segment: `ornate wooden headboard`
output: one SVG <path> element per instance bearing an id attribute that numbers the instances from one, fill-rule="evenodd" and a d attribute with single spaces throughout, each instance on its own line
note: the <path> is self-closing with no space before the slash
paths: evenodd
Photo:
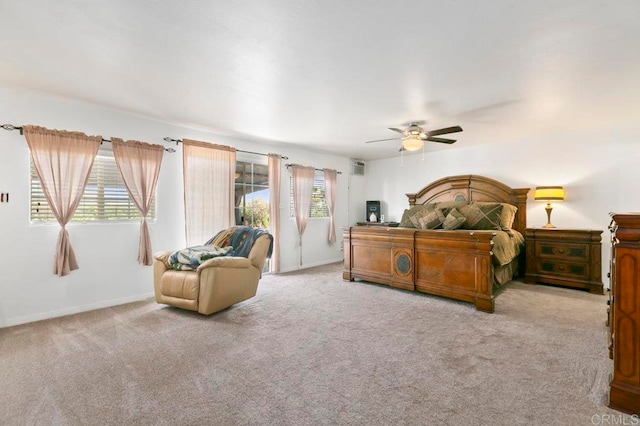
<path id="1" fill-rule="evenodd" d="M 514 222 L 513 228 L 525 235 L 527 208 L 526 210 L 527 196 L 530 188 L 513 189 L 502 183 L 490 178 L 476 175 L 461 175 L 443 178 L 426 186 L 418 192 L 406 194 L 409 200 L 409 206 L 438 202 L 458 200 L 475 201 L 488 201 L 514 204 L 518 209 Z"/>

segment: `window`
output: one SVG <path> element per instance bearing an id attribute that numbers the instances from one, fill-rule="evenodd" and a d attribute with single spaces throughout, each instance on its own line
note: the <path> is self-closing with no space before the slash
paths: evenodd
<path id="1" fill-rule="evenodd" d="M 236 160 L 235 187 L 235 217 L 236 225 L 243 225 L 266 230 L 269 226 L 270 213 L 269 198 L 269 184 L 268 165 L 264 164 L 255 163 L 251 161 L 242 161 Z M 263 273 L 268 273 L 270 266 L 270 259 L 267 259 L 263 269 Z"/>
<path id="2" fill-rule="evenodd" d="M 262 229 L 267 229 L 269 225 L 270 210 L 269 209 L 269 189 L 268 166 L 264 164 L 259 164 L 248 161 L 236 161 L 235 188 L 235 220 L 237 225 L 244 225 Z"/>
<path id="3" fill-rule="evenodd" d="M 135 221 L 142 219 L 137 208 L 130 198 L 114 159 L 112 151 L 108 150 L 99 152 L 94 161 L 90 176 L 81 200 L 71 222 Z M 36 223 L 57 222 L 45 197 L 33 163 L 31 160 L 31 203 L 30 220 Z M 156 216 L 155 198 L 147 216 L 147 220 L 155 220 Z"/>
<path id="4" fill-rule="evenodd" d="M 312 196 L 310 216 L 312 218 L 329 218 L 329 212 L 327 207 L 325 194 L 324 175 L 322 171 L 316 171 L 314 178 Z M 295 215 L 293 204 L 293 177 L 290 175 L 290 216 L 292 219 Z"/>

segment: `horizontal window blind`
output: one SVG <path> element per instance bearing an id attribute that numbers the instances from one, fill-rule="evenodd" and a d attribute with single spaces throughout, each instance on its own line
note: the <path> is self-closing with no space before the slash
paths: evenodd
<path id="1" fill-rule="evenodd" d="M 140 221 L 141 216 L 133 202 L 130 198 L 114 159 L 112 151 L 105 152 L 101 151 L 95 158 L 90 177 L 79 205 L 71 221 L 80 222 Z M 33 162 L 31 160 L 31 211 L 30 218 L 32 222 L 55 222 L 56 220 L 44 195 L 40 181 L 37 176 Z M 147 216 L 147 220 L 155 220 L 156 214 L 155 198 Z"/>
<path id="2" fill-rule="evenodd" d="M 316 171 L 314 178 L 312 196 L 310 215 L 311 218 L 329 218 L 329 213 L 326 202 L 324 179 L 324 173 Z M 295 217 L 293 205 L 293 177 L 290 175 L 290 217 Z"/>

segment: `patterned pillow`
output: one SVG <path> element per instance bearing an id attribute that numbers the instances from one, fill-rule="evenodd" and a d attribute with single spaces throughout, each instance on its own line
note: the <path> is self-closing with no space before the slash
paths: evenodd
<path id="1" fill-rule="evenodd" d="M 459 228 L 466 222 L 466 217 L 455 208 L 452 208 L 446 216 L 443 222 L 443 229 L 448 230 L 454 230 Z"/>
<path id="2" fill-rule="evenodd" d="M 462 227 L 465 229 L 486 230 L 501 230 L 501 225 L 500 221 L 503 207 L 501 203 L 489 203 L 485 205 L 474 203 L 460 208 L 459 211 L 467 218 Z"/>
<path id="3" fill-rule="evenodd" d="M 420 228 L 425 229 L 436 229 L 442 225 L 441 211 L 437 209 L 434 209 L 427 214 L 419 218 Z"/>
<path id="4" fill-rule="evenodd" d="M 437 208 L 457 208 L 458 210 L 462 207 L 469 204 L 469 202 L 467 201 L 461 200 L 463 201 L 446 201 L 437 203 Z"/>
<path id="5" fill-rule="evenodd" d="M 426 205 L 415 206 L 415 210 L 409 215 L 409 219 L 413 224 L 415 228 L 421 228 L 422 226 L 420 220 L 422 218 L 429 215 L 435 211 L 435 204 L 424 204 Z M 422 229 L 427 229 L 426 227 Z"/>
<path id="6" fill-rule="evenodd" d="M 400 227 L 415 228 L 415 226 L 411 220 L 410 221 L 410 216 L 414 214 L 416 211 L 416 207 L 422 207 L 420 206 L 414 206 L 409 209 L 405 209 L 404 211 L 399 225 Z"/>
<path id="7" fill-rule="evenodd" d="M 476 204 L 480 206 L 491 206 L 502 205 L 503 207 L 501 215 L 500 222 L 501 229 L 507 231 L 511 229 L 514 221 L 516 213 L 518 209 L 516 206 L 507 203 L 485 202 L 477 202 L 475 201 L 471 203 Z"/>

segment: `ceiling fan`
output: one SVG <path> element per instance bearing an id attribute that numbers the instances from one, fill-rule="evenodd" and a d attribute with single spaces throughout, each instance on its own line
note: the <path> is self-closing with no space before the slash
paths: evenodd
<path id="1" fill-rule="evenodd" d="M 368 141 L 364 143 L 373 143 L 385 141 L 402 139 L 402 145 L 400 150 L 416 151 L 423 147 L 425 141 L 452 144 L 457 141 L 453 139 L 441 138 L 435 136 L 459 132 L 463 130 L 460 126 L 456 126 L 427 131 L 426 131 L 420 126 L 425 124 L 425 121 L 408 122 L 408 127 L 404 130 L 396 128 L 389 128 L 389 130 L 399 133 L 403 135 L 392 138 Z"/>

